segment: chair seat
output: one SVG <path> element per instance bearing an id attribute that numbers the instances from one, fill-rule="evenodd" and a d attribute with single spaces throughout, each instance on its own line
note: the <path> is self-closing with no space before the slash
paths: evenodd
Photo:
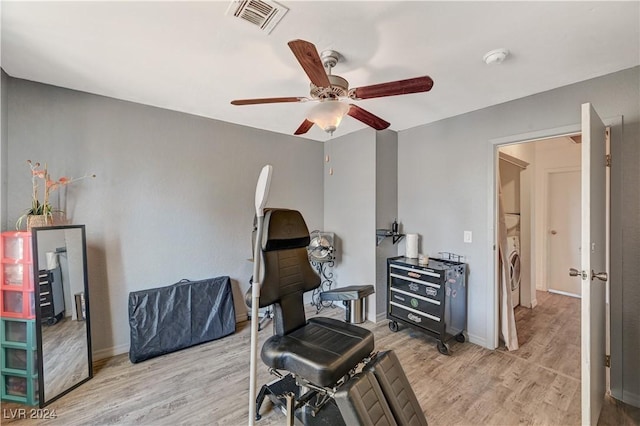
<path id="1" fill-rule="evenodd" d="M 318 317 L 309 319 L 306 325 L 284 336 L 271 336 L 262 347 L 261 358 L 267 366 L 277 369 L 286 370 L 303 378 L 314 384 L 321 386 L 332 386 L 374 350 L 374 340 L 373 335 L 369 330 L 331 318 Z"/>

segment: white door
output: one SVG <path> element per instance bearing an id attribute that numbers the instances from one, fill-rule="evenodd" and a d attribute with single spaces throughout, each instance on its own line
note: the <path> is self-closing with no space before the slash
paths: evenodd
<path id="1" fill-rule="evenodd" d="M 580 191 L 581 185 L 581 173 L 579 169 L 568 171 L 555 171 L 548 174 L 547 221 L 548 231 L 547 235 L 548 251 L 547 287 L 549 291 L 579 297 L 581 293 L 581 284 L 580 280 L 567 276 L 567 270 L 571 267 L 580 264 L 581 227 L 580 223 L 581 201 Z"/>
<path id="2" fill-rule="evenodd" d="M 582 104 L 582 188 L 581 270 L 582 295 L 581 304 L 581 343 L 582 425 L 597 425 L 605 393 L 605 319 L 606 243 L 606 216 L 605 153 L 606 129 L 591 104 Z"/>

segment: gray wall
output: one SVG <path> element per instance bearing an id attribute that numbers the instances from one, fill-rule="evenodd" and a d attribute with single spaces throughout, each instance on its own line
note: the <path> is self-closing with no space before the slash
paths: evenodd
<path id="1" fill-rule="evenodd" d="M 336 259 L 334 271 L 335 283 L 337 287 L 353 285 L 373 285 L 375 281 L 375 222 L 376 196 L 375 183 L 376 179 L 375 160 L 376 153 L 375 138 L 375 130 L 365 129 L 360 131 L 326 141 L 324 151 L 330 161 L 325 163 L 324 190 L 324 223 L 326 232 L 334 232 L 336 236 Z M 374 309 L 368 309 L 367 318 L 371 320 L 375 318 Z M 329 174 L 329 169 L 333 169 L 333 175 Z M 369 297 L 370 302 L 376 299 Z M 375 301 L 371 306 L 375 306 Z"/>
<path id="2" fill-rule="evenodd" d="M 397 133 L 390 131 L 376 132 L 368 128 L 357 132 L 330 140 L 325 143 L 325 155 L 330 159 L 325 165 L 325 189 L 324 220 L 326 231 L 336 232 L 336 248 L 337 258 L 334 274 L 336 286 L 341 287 L 352 285 L 373 285 L 376 293 L 368 297 L 367 318 L 371 321 L 384 319 L 386 311 L 386 258 L 397 255 L 397 246 L 392 244 L 391 239 L 387 239 L 377 246 L 375 232 L 379 228 L 390 228 L 397 214 Z"/>
<path id="3" fill-rule="evenodd" d="M 2 160 L 2 185 L 8 185 L 9 193 L 3 193 L 0 202 L 8 206 L 7 222 L 11 224 L 29 203 L 30 183 L 26 159 L 47 161 L 54 175 L 97 173 L 96 180 L 78 182 L 69 187 L 66 205 L 74 223 L 86 223 L 95 348 L 103 355 L 128 350 L 127 295 L 129 291 L 169 284 L 183 278 L 198 278 L 226 274 L 235 279 L 237 297 L 251 273 L 250 229 L 255 181 L 263 163 L 275 165 L 270 205 L 301 209 L 310 227 L 335 232 L 338 238 L 337 282 L 340 286 L 375 282 L 375 229 L 387 219 L 377 214 L 377 140 L 369 128 L 322 144 L 197 117 L 9 78 L 8 117 L 11 126 L 2 125 L 3 143 L 9 142 Z M 612 211 L 612 371 L 614 396 L 640 404 L 640 286 L 636 285 L 640 270 L 640 227 L 638 216 L 640 209 L 639 68 L 635 68 L 401 132 L 398 136 L 398 218 L 404 229 L 421 234 L 421 253 L 449 251 L 465 255 L 470 265 L 469 300 L 469 334 L 472 341 L 489 346 L 486 308 L 493 284 L 487 280 L 492 254 L 488 148 L 491 139 L 580 123 L 580 104 L 590 100 L 603 118 L 624 115 L 624 128 L 613 128 Z M 473 244 L 462 244 L 463 230 L 473 230 Z M 332 157 L 323 174 L 322 151 Z M 328 167 L 334 167 L 334 176 L 328 176 Z"/>
<path id="4" fill-rule="evenodd" d="M 488 280 L 493 241 L 491 231 L 489 170 L 491 166 L 488 153 L 491 140 L 540 130 L 556 128 L 580 123 L 580 104 L 591 101 L 602 118 L 624 115 L 624 128 L 613 128 L 612 211 L 612 311 L 621 312 L 621 318 L 612 318 L 612 358 L 620 361 L 612 365 L 613 391 L 617 397 L 625 395 L 624 400 L 640 404 L 640 317 L 640 287 L 637 283 L 640 275 L 640 226 L 639 222 L 640 200 L 640 140 L 639 124 L 640 116 L 640 68 L 636 67 L 602 77 L 400 132 L 398 138 L 398 212 L 405 228 L 421 234 L 421 248 L 423 252 L 452 251 L 466 256 L 469 264 L 469 286 L 468 331 L 472 341 L 489 346 L 487 308 L 494 284 Z M 463 244 L 463 230 L 473 230 L 473 244 Z"/>
<path id="5" fill-rule="evenodd" d="M 301 209 L 310 229 L 323 229 L 323 144 L 307 140 L 60 88 L 9 78 L 8 185 L 8 223 L 12 224 L 30 202 L 31 184 L 26 159 L 47 163 L 53 178 L 97 173 L 97 178 L 72 183 L 61 201 L 73 223 L 86 225 L 93 343 L 97 358 L 129 350 L 128 292 L 172 284 L 183 278 L 192 279 L 228 275 L 233 279 L 237 317 L 247 317 L 241 294 L 247 289 L 252 269 L 250 258 L 255 184 L 262 165 L 273 164 L 274 170 L 268 206 Z"/>
<path id="6" fill-rule="evenodd" d="M 0 230 L 4 231 L 7 230 L 7 194 L 8 182 L 7 162 L 8 140 L 8 87 L 9 77 L 0 67 Z"/>
<path id="7" fill-rule="evenodd" d="M 398 186 L 398 165 L 397 156 L 398 138 L 396 132 L 388 131 L 376 133 L 376 229 L 391 229 L 392 223 L 398 216 L 398 200 L 397 196 Z M 376 319 L 381 320 L 386 317 L 387 293 L 387 258 L 397 256 L 398 252 L 398 245 L 393 244 L 392 238 L 385 238 L 376 248 L 376 291 L 375 295 L 376 307 Z"/>

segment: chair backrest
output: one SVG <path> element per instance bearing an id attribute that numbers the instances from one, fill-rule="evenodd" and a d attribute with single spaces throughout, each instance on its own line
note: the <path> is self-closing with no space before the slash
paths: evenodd
<path id="1" fill-rule="evenodd" d="M 303 294 L 318 287 L 321 281 L 319 276 L 311 266 L 308 258 L 307 247 L 310 241 L 309 231 L 300 212 L 294 210 L 280 209 L 265 209 L 261 250 L 263 258 L 263 266 L 261 284 L 260 307 L 274 305 L 274 331 L 276 335 L 284 335 L 306 324 L 306 319 L 304 311 Z"/>

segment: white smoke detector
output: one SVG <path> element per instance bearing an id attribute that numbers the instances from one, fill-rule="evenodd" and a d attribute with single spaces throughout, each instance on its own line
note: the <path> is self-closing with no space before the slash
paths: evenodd
<path id="1" fill-rule="evenodd" d="M 499 64 L 503 62 L 509 54 L 509 50 L 502 48 L 498 49 L 492 50 L 486 53 L 483 57 L 484 62 L 489 65 L 494 64 Z"/>

